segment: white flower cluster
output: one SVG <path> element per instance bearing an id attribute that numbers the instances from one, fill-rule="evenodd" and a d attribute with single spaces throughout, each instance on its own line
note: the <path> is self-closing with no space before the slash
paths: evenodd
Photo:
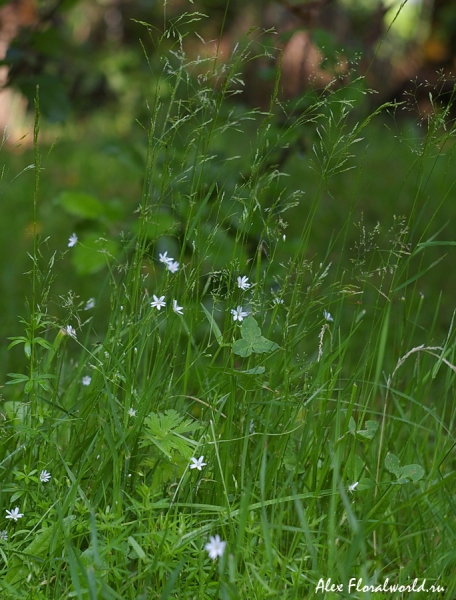
<path id="1" fill-rule="evenodd" d="M 159 254 L 159 261 L 165 265 L 168 270 L 172 273 L 176 273 L 178 271 L 179 267 L 179 262 L 174 260 L 172 257 L 168 257 L 167 252 L 166 250 L 163 254 Z"/>

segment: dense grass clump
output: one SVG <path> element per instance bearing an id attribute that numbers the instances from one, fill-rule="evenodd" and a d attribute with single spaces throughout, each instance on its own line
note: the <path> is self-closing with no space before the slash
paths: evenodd
<path id="1" fill-rule="evenodd" d="M 166 57 L 149 106 L 142 198 L 135 207 L 66 189 L 55 202 L 71 224 L 60 246 L 38 232 L 43 191 L 38 116 L 35 125 L 35 187 L 30 274 L 32 285 L 20 335 L 11 338 L 11 351 L 25 350 L 3 388 L 1 434 L 2 598 L 148 599 L 153 598 L 378 598 L 382 585 L 413 586 L 441 586 L 449 599 L 455 594 L 455 364 L 452 310 L 432 292 L 443 251 L 452 252 L 451 226 L 440 232 L 440 215 L 451 201 L 451 180 L 430 203 L 427 188 L 434 172 L 441 172 L 440 185 L 454 160 L 454 127 L 447 112 L 436 112 L 408 144 L 414 152 L 394 201 L 384 192 L 381 209 L 364 201 L 366 193 L 378 195 L 388 184 L 384 173 L 368 166 L 377 135 L 403 146 L 407 137 L 393 138 L 401 129 L 394 105 L 385 106 L 362 118 L 367 89 L 360 78 L 339 90 L 316 92 L 289 106 L 278 100 L 279 76 L 267 111 L 248 110 L 231 102 L 241 86 L 241 65 L 252 58 L 247 44 L 222 65 L 214 58 L 188 61 L 181 46 Z"/>

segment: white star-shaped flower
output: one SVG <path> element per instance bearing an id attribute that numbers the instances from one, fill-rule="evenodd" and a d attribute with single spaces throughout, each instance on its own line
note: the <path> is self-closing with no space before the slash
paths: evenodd
<path id="1" fill-rule="evenodd" d="M 183 307 L 179 306 L 176 300 L 173 300 L 173 310 L 176 314 L 183 315 Z"/>
<path id="2" fill-rule="evenodd" d="M 165 296 L 161 296 L 159 299 L 156 295 L 153 295 L 153 299 L 154 299 L 151 303 L 151 307 L 153 308 L 157 308 L 159 311 L 161 308 L 166 306 L 166 302 L 164 300 Z"/>
<path id="3" fill-rule="evenodd" d="M 246 290 L 250 288 L 252 284 L 248 283 L 248 277 L 244 276 L 242 277 L 238 276 L 240 277 L 237 277 L 237 282 L 238 288 L 240 288 L 242 290 Z"/>
<path id="4" fill-rule="evenodd" d="M 274 297 L 273 300 L 273 304 L 278 305 L 280 304 L 284 304 L 284 300 L 283 299 L 278 297 Z"/>
<path id="5" fill-rule="evenodd" d="M 221 557 L 224 553 L 226 545 L 226 542 L 221 540 L 220 536 L 217 534 L 215 537 L 211 536 L 209 542 L 204 546 L 209 555 L 209 557 L 213 560 L 220 556 Z"/>
<path id="6" fill-rule="evenodd" d="M 163 254 L 159 253 L 159 261 L 167 265 L 174 260 L 172 257 L 168 257 L 167 254 L 168 254 L 166 250 Z"/>
<path id="7" fill-rule="evenodd" d="M 179 262 L 170 260 L 172 261 L 166 263 L 166 268 L 172 273 L 174 273 L 178 271 L 179 267 Z"/>
<path id="8" fill-rule="evenodd" d="M 8 532 L 6 530 L 2 530 L 1 532 L 0 530 L 0 540 L 8 541 Z"/>
<path id="9" fill-rule="evenodd" d="M 323 314 L 326 321 L 328 321 L 333 322 L 334 320 L 330 313 L 324 309 Z"/>
<path id="10" fill-rule="evenodd" d="M 354 482 L 353 484 L 349 485 L 348 490 L 351 493 L 353 493 L 358 485 L 360 483 L 358 482 Z"/>
<path id="11" fill-rule="evenodd" d="M 24 516 L 24 515 L 19 512 L 19 508 L 17 507 L 12 510 L 13 511 L 6 510 L 7 515 L 6 516 L 7 519 L 12 519 L 15 521 Z"/>
<path id="12" fill-rule="evenodd" d="M 48 482 L 51 478 L 51 474 L 45 470 L 43 470 L 40 474 L 40 481 L 44 483 Z"/>
<path id="13" fill-rule="evenodd" d="M 67 325 L 64 330 L 63 330 L 65 334 L 75 339 L 77 339 L 76 331 L 71 325 Z"/>
<path id="14" fill-rule="evenodd" d="M 78 238 L 76 234 L 74 232 L 70 237 L 68 241 L 68 247 L 73 247 L 77 244 L 78 240 Z"/>
<path id="15" fill-rule="evenodd" d="M 91 382 L 91 377 L 89 376 L 84 376 L 82 379 L 82 385 L 87 386 L 89 386 Z"/>
<path id="16" fill-rule="evenodd" d="M 241 306 L 237 306 L 237 308 L 235 309 L 231 309 L 231 313 L 234 321 L 238 321 L 242 322 L 244 318 L 248 316 L 248 313 L 244 311 L 243 310 Z"/>
<path id="17" fill-rule="evenodd" d="M 132 417 L 136 417 L 136 415 L 137 411 L 135 409 L 131 408 L 129 408 L 128 413 L 129 416 Z"/>
<path id="18" fill-rule="evenodd" d="M 85 311 L 89 310 L 93 308 L 94 308 L 95 304 L 95 300 L 92 296 L 87 302 L 84 308 Z"/>
<path id="19" fill-rule="evenodd" d="M 198 460 L 194 457 L 191 458 L 192 464 L 190 464 L 190 469 L 197 469 L 202 472 L 202 467 L 206 466 L 208 464 L 203 462 L 204 460 L 204 456 L 201 456 Z"/>

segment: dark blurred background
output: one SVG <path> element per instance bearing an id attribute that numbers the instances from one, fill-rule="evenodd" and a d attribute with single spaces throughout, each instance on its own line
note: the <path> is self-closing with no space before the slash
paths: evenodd
<path id="1" fill-rule="evenodd" d="M 70 116 L 80 118 L 105 106 L 114 105 L 118 111 L 134 114 L 143 100 L 141 84 L 148 78 L 146 61 L 137 48 L 140 38 L 149 59 L 154 64 L 155 41 L 171 22 L 178 22 L 182 31 L 191 32 L 194 26 L 178 19 L 186 12 L 199 12 L 207 16 L 198 25 L 198 35 L 188 35 L 184 40 L 185 51 L 190 57 L 214 52 L 217 43 L 220 59 L 228 56 L 240 39 L 253 27 L 276 31 L 262 36 L 261 43 L 270 48 L 270 57 L 255 65 L 247 76 L 243 100 L 253 106 L 267 105 L 279 54 L 283 53 L 281 88 L 283 96 L 289 98 L 300 94 L 311 86 L 339 85 L 354 73 L 366 75 L 368 84 L 377 91 L 376 102 L 401 98 L 413 79 L 418 89 L 424 82 L 437 83 L 438 73 L 445 74 L 445 87 L 451 89 L 456 52 L 456 3 L 452 0 L 408 0 L 400 10 L 402 2 L 369 0 L 195 0 L 172 0 L 165 3 L 155 0 L 18 0 L 11 2 L 0 1 L 0 55 L 3 59 L 0 79 L 5 90 L 0 98 L 0 126 L 14 127 L 15 120 L 19 121 L 24 98 L 32 106 L 36 85 L 40 85 L 42 115 L 52 122 L 66 121 Z M 426 110 L 427 92 L 423 89 L 421 110 Z M 148 33 L 140 21 L 150 24 Z"/>

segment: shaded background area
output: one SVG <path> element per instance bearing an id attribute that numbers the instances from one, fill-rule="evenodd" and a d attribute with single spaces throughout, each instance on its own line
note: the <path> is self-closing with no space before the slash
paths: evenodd
<path id="1" fill-rule="evenodd" d="M 195 61 L 193 78 L 205 77 L 204 57 L 218 56 L 220 66 L 249 41 L 254 60 L 246 61 L 230 110 L 267 109 L 281 62 L 280 101 L 289 101 L 291 119 L 298 119 L 307 106 L 329 92 L 343 95 L 345 89 L 356 91 L 356 107 L 351 120 L 361 119 L 385 102 L 397 100 L 403 104 L 373 122 L 349 162 L 354 168 L 327 181 L 315 219 L 309 258 L 344 264 L 350 269 L 354 258 L 350 253 L 363 226 L 371 232 L 380 221 L 386 241 L 397 216 L 414 214 L 414 229 L 410 239 L 415 243 L 441 230 L 443 239 L 455 239 L 453 177 L 456 167 L 451 140 L 443 150 L 438 144 L 424 148 L 428 116 L 453 104 L 456 45 L 456 5 L 450 0 L 417 0 L 407 2 L 397 15 L 401 2 L 375 2 L 371 0 L 254 1 L 244 0 L 175 0 L 171 2 L 90 0 L 42 1 L 1 2 L 0 27 L 3 90 L 0 96 L 0 127 L 7 127 L 0 158 L 3 169 L 0 185 L 2 218 L 0 241 L 1 311 L 0 338 L 18 334 L 18 315 L 26 315 L 30 285 L 26 273 L 32 267 L 27 255 L 32 249 L 32 211 L 34 182 L 32 138 L 33 102 L 38 84 L 40 91 L 42 170 L 39 200 L 38 228 L 43 241 L 43 278 L 54 254 L 59 268 L 51 302 L 55 315 L 63 317 L 71 304 L 84 303 L 91 297 L 107 298 L 110 290 L 105 288 L 106 261 L 88 252 L 67 252 L 67 239 L 75 231 L 86 247 L 96 249 L 99 237 L 117 241 L 110 249 L 113 255 L 121 252 L 122 240 L 135 232 L 135 213 L 141 198 L 147 143 L 148 102 L 159 88 L 163 102 L 169 100 L 170 90 L 162 76 L 164 51 L 179 51 L 179 36 L 161 36 L 174 23 L 183 36 L 182 47 L 188 61 Z M 279 147 L 268 165 L 286 171 L 288 179 L 265 192 L 265 206 L 287 189 L 305 191 L 299 206 L 288 212 L 284 256 L 293 256 L 304 219 L 321 184 L 320 175 L 311 168 L 315 129 L 310 123 Z M 438 304 L 441 336 L 447 331 L 454 307 L 455 283 L 444 275 L 453 267 L 454 250 L 427 249 L 424 267 L 447 253 L 419 290 L 426 299 L 421 329 L 433 321 Z M 213 149 L 221 163 L 230 159 L 224 184 L 229 191 L 244 177 L 243 166 L 250 161 L 248 140 L 254 140 L 259 119 L 243 123 L 243 135 L 227 131 L 219 136 Z M 0 344 L 3 371 L 13 370 L 20 355 Z M 212 268 L 222 268 L 231 250 L 231 240 L 226 233 L 219 241 L 227 252 L 221 252 Z M 286 123 L 279 109 L 270 132 L 272 146 Z M 349 217 L 354 225 L 343 241 L 348 255 L 341 260 L 341 227 Z M 183 138 L 181 147 L 175 146 L 176 164 L 187 156 Z M 102 336 L 105 312 L 101 309 L 95 320 Z M 203 184 L 208 190 L 215 172 L 208 167 Z M 160 216 L 158 227 L 167 230 L 166 212 Z M 197 22 L 189 13 L 199 13 Z"/>
<path id="2" fill-rule="evenodd" d="M 450 90 L 456 50 L 456 5 L 450 0 L 408 0 L 401 9 L 402 2 L 366 0 L 278 0 L 274 1 L 234 0 L 176 0 L 166 3 L 141 0 L 18 0 L 0 3 L 0 52 L 4 55 L 2 77 L 7 88 L 17 90 L 32 106 L 36 84 L 40 85 L 42 115 L 54 123 L 81 117 L 110 105 L 129 126 L 127 115 L 131 117 L 142 107 L 150 80 L 147 62 L 138 50 L 140 39 L 152 67 L 157 65 L 156 42 L 166 26 L 173 22 L 187 35 L 183 42 L 186 53 L 193 58 L 218 52 L 221 62 L 229 55 L 240 40 L 254 27 L 271 33 L 261 36 L 261 44 L 269 48 L 269 56 L 248 71 L 242 101 L 254 106 L 266 105 L 280 53 L 282 53 L 282 95 L 286 98 L 295 97 L 312 87 L 337 86 L 355 73 L 366 76 L 368 85 L 378 91 L 377 102 L 401 97 L 413 79 L 418 87 L 426 82 L 437 83 L 438 73 L 446 75 L 446 88 Z M 2 98 L 1 106 L 2 124 L 12 126 L 20 111 L 21 100 L 16 97 L 11 106 Z M 187 12 L 207 15 L 198 25 L 198 37 L 192 19 L 182 16 Z M 148 33 L 140 22 L 151 24 Z M 168 38 L 169 48 L 176 41 Z"/>

